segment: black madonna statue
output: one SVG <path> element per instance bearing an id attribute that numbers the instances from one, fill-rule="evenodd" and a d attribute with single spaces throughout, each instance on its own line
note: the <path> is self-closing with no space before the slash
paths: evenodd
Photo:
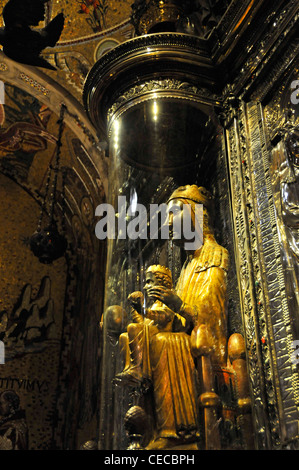
<path id="1" fill-rule="evenodd" d="M 195 204 L 203 204 L 203 243 L 198 249 L 187 252 L 187 259 L 182 269 L 175 289 L 173 288 L 170 270 L 163 266 L 150 266 L 146 273 L 145 291 L 148 299 L 154 303 L 142 314 L 143 297 L 141 293 L 133 293 L 128 297 L 132 307 L 131 315 L 132 321 L 127 328 L 127 333 L 120 336 L 120 343 L 125 359 L 125 369 L 115 378 L 121 383 L 137 387 L 144 386 L 147 390 L 151 383 L 153 392 L 156 424 L 155 433 L 147 449 L 168 449 L 172 448 L 197 449 L 199 437 L 198 395 L 204 391 L 199 389 L 198 372 L 196 363 L 201 356 L 209 356 L 212 365 L 227 366 L 227 292 L 226 279 L 229 262 L 228 252 L 216 242 L 211 224 L 213 209 L 212 195 L 204 188 L 193 185 L 177 188 L 168 201 L 169 206 L 178 205 L 181 209 L 187 204 L 191 212 L 194 228 L 195 226 Z M 169 224 L 174 243 L 185 246 L 183 238 L 179 239 L 175 234 L 182 212 L 176 210 L 170 214 Z"/>

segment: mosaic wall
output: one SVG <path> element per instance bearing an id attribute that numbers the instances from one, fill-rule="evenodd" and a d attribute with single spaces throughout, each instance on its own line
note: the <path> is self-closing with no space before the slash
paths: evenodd
<path id="1" fill-rule="evenodd" d="M 0 294 L 1 338 L 5 345 L 5 364 L 0 364 L 0 393 L 10 389 L 19 397 L 21 408 L 25 413 L 28 430 L 28 448 L 33 449 L 46 449 L 51 446 L 53 421 L 56 412 L 57 372 L 59 363 L 61 330 L 63 317 L 66 280 L 66 265 L 63 257 L 52 266 L 41 265 L 31 252 L 26 241 L 35 229 L 39 213 L 39 206 L 30 195 L 10 179 L 0 174 L 0 226 L 1 277 Z M 12 444 L 2 429 L 6 418 L 0 416 L 0 448 L 9 448 Z"/>
<path id="2" fill-rule="evenodd" d="M 29 239 L 36 229 L 41 212 L 41 208 L 49 166 L 54 162 L 58 129 L 58 115 L 34 97 L 9 83 L 5 83 L 5 104 L 0 106 L 0 228 L 1 275 L 0 294 L 0 338 L 5 346 L 5 364 L 0 364 L 0 450 L 19 447 L 32 449 L 77 448 L 95 434 L 98 400 L 98 380 L 97 361 L 99 354 L 99 323 L 103 276 L 101 269 L 104 250 L 94 235 L 93 209 L 104 197 L 101 179 L 96 172 L 86 149 L 77 136 L 66 125 L 62 139 L 61 166 L 65 175 L 65 194 L 63 218 L 61 209 L 63 201 L 60 173 L 58 180 L 57 205 L 57 219 L 60 226 L 64 225 L 68 243 L 66 257 L 60 258 L 51 265 L 43 265 L 33 255 L 29 246 Z M 6 403 L 7 390 L 15 405 L 19 403 L 18 420 L 9 420 L 1 402 Z M 11 425 L 17 427 L 19 437 L 16 442 L 11 439 Z M 49 219 L 44 215 L 43 224 Z"/>

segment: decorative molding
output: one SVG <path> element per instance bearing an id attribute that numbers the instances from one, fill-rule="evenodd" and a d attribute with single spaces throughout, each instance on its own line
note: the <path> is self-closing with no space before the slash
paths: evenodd
<path id="1" fill-rule="evenodd" d="M 273 237 L 270 212 L 271 196 L 266 189 L 267 185 L 264 163 L 260 155 L 263 151 L 264 138 L 261 127 L 261 117 L 256 103 L 250 103 L 247 108 L 243 106 L 242 118 L 240 125 L 244 132 L 243 143 L 243 166 L 244 178 L 247 182 L 247 200 L 249 232 L 252 249 L 252 261 L 255 285 L 256 308 L 258 327 L 258 338 L 262 359 L 267 409 L 272 448 L 280 447 L 282 437 L 279 418 L 279 404 L 281 400 L 275 359 L 271 322 L 271 303 L 276 301 L 270 297 L 274 294 L 278 296 L 276 300 L 280 306 L 279 288 L 273 290 L 271 285 L 273 273 L 276 269 L 276 261 L 275 254 L 271 252 Z M 264 259 L 269 266 L 265 267 Z"/>
<path id="2" fill-rule="evenodd" d="M 278 234 L 269 167 L 270 156 L 261 105 L 250 101 L 243 109 L 239 123 L 242 157 L 243 177 L 246 200 L 253 273 L 255 281 L 255 290 L 258 333 L 263 369 L 267 408 L 272 448 L 278 448 L 284 445 L 286 440 L 296 438 L 298 418 L 298 400 L 299 380 L 297 371 L 291 363 L 292 345 L 293 339 L 290 327 L 290 315 L 285 288 L 285 283 L 282 265 L 280 261 L 280 243 Z"/>
<path id="3" fill-rule="evenodd" d="M 153 64 L 157 62 L 157 54 L 162 53 L 160 60 L 165 60 L 177 68 L 182 69 L 185 75 L 191 65 L 198 73 L 198 68 L 201 66 L 207 67 L 210 71 L 211 65 L 210 56 L 208 51 L 206 42 L 202 39 L 194 36 L 176 33 L 161 33 L 137 37 L 120 44 L 102 56 L 89 72 L 84 85 L 83 100 L 86 110 L 90 113 L 90 100 L 97 88 L 106 88 L 111 81 L 111 72 L 113 71 L 113 83 L 118 73 L 123 72 L 125 64 L 129 64 L 128 67 L 134 66 L 134 70 L 138 64 L 142 70 L 144 64 L 152 70 Z M 182 57 L 183 54 L 187 63 L 183 68 L 175 57 Z M 125 85 L 121 82 L 119 88 L 125 89 Z M 103 77 L 107 74 L 107 79 L 103 83 Z M 145 63 L 145 53 L 147 57 L 147 61 Z M 168 75 L 172 75 L 171 71 Z"/>
<path id="4" fill-rule="evenodd" d="M 45 87 L 40 83 L 36 80 L 29 76 L 23 72 L 21 72 L 19 76 L 21 80 L 22 80 L 27 84 L 28 84 L 32 87 L 37 91 L 42 93 L 43 95 L 47 95 L 47 97 L 50 93 L 50 90 Z"/>
<path id="5" fill-rule="evenodd" d="M 159 93 L 170 92 L 175 98 L 175 93 L 179 92 L 178 98 L 184 99 L 188 98 L 195 101 L 199 98 L 207 98 L 215 101 L 218 105 L 220 104 L 219 97 L 206 88 L 202 87 L 198 87 L 191 83 L 184 81 L 168 78 L 167 79 L 151 80 L 135 86 L 131 88 L 120 96 L 109 109 L 107 113 L 107 117 L 108 123 L 119 108 L 125 103 L 143 96 L 144 97 L 148 94 L 150 99 L 153 99 L 153 93 L 157 93 L 157 99 L 159 99 Z"/>
<path id="6" fill-rule="evenodd" d="M 242 313 L 247 352 L 248 374 L 249 372 L 252 400 L 252 409 L 256 438 L 256 444 L 258 449 L 266 449 L 270 447 L 270 438 L 268 418 L 266 412 L 265 380 L 263 374 L 263 362 L 259 332 L 262 318 L 259 319 L 258 305 L 255 282 L 260 279 L 253 264 L 258 254 L 255 235 L 251 231 L 248 215 L 252 213 L 252 195 L 249 175 L 244 172 L 244 158 L 247 153 L 245 131 L 242 122 L 242 111 L 239 107 L 238 117 L 235 117 L 226 132 L 228 152 L 228 160 L 231 184 L 231 194 L 235 236 L 235 253 Z"/>

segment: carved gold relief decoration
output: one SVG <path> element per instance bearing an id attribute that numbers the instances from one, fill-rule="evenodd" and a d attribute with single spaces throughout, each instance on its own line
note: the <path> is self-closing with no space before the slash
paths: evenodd
<path id="1" fill-rule="evenodd" d="M 175 93 L 177 92 L 177 98 L 195 101 L 198 100 L 208 98 L 213 100 L 219 104 L 219 97 L 206 88 L 202 87 L 198 87 L 187 81 L 182 81 L 168 78 L 170 79 L 152 80 L 133 87 L 120 96 L 107 112 L 107 119 L 109 123 L 114 115 L 123 104 L 132 101 L 135 105 L 138 100 L 138 98 L 147 100 L 147 94 L 149 99 L 171 97 L 175 98 Z M 156 94 L 153 97 L 152 93 Z"/>

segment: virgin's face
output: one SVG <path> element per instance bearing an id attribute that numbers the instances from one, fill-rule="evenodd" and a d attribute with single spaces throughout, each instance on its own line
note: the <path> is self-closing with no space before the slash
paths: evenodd
<path id="1" fill-rule="evenodd" d="M 171 201 L 168 205 L 169 214 L 168 218 L 169 222 L 169 234 L 174 243 L 178 245 L 182 245 L 185 243 L 184 234 L 184 225 L 183 218 L 184 210 L 183 212 L 184 203 L 180 200 L 176 199 Z"/>

